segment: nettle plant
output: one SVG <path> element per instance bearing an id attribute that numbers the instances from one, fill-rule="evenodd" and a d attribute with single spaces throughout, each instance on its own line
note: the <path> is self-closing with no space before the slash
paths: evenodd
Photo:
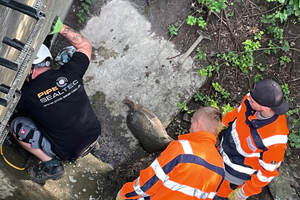
<path id="1" fill-rule="evenodd" d="M 78 11 L 76 15 L 79 17 L 79 23 L 81 23 L 85 21 L 88 17 L 90 14 L 90 6 L 97 0 L 79 0 L 81 3 L 81 7 Z"/>

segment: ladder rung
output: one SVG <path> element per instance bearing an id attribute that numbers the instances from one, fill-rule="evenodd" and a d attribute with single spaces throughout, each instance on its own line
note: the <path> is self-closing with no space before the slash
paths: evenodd
<path id="1" fill-rule="evenodd" d="M 14 38 L 15 39 L 11 39 L 5 36 L 6 37 L 4 37 L 2 42 L 12 47 L 18 49 L 16 50 L 22 51 L 23 47 L 24 49 L 25 44 L 18 40 Z"/>
<path id="2" fill-rule="evenodd" d="M 34 8 L 22 3 L 12 0 L 0 0 L 0 4 L 4 5 L 5 6 L 13 9 L 25 14 L 36 19 L 37 21 L 39 18 L 39 17 L 37 13 L 37 10 Z"/>
<path id="3" fill-rule="evenodd" d="M 0 92 L 5 93 L 3 94 L 8 94 L 8 93 L 10 89 L 10 87 L 4 84 L 1 84 L 0 87 Z"/>
<path id="4" fill-rule="evenodd" d="M 7 68 L 17 71 L 18 69 L 18 65 L 15 63 L 11 61 L 4 58 L 0 57 L 0 65 L 1 65 Z"/>
<path id="5" fill-rule="evenodd" d="M 6 107 L 8 103 L 6 99 L 0 98 L 0 105 L 4 106 L 5 107 Z"/>

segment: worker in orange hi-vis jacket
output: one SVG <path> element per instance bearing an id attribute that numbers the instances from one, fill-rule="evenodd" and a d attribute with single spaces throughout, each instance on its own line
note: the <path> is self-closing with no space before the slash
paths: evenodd
<path id="1" fill-rule="evenodd" d="M 177 199 L 191 200 L 198 199 L 213 199 L 223 180 L 224 174 L 224 170 L 223 161 L 215 146 L 217 135 L 222 126 L 222 115 L 219 110 L 210 106 L 200 108 L 195 112 L 191 120 L 190 133 L 179 136 L 179 140 L 171 142 L 168 146 L 154 162 L 147 168 L 141 171 L 139 177 L 135 180 L 124 185 L 117 195 L 117 200 L 130 199 L 172 200 Z"/>
<path id="2" fill-rule="evenodd" d="M 253 195 L 260 193 L 263 187 L 267 185 L 273 178 L 279 175 L 279 168 L 284 156 L 289 131 L 287 126 L 285 114 L 288 110 L 288 104 L 284 99 L 281 87 L 278 83 L 270 79 L 267 79 L 255 82 L 253 89 L 244 98 L 240 106 L 224 116 L 222 124 L 229 127 L 225 132 L 222 139 L 219 150 L 223 158 L 225 166 L 225 179 L 220 188 L 214 200 L 224 200 L 228 198 L 230 200 L 244 200 Z"/>

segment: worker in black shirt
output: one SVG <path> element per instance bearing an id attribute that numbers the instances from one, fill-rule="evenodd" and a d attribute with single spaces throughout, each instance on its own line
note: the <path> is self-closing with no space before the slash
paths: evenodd
<path id="1" fill-rule="evenodd" d="M 53 23 L 52 30 L 50 34 L 59 33 L 67 39 L 76 49 L 71 59 L 58 70 L 52 69 L 49 62 L 52 57 L 48 48 L 44 45 L 42 45 L 32 65 L 32 67 L 22 88 L 22 96 L 16 108 L 31 117 L 18 117 L 12 120 L 11 127 L 11 132 L 21 146 L 37 157 L 42 161 L 39 167 L 33 167 L 28 170 L 29 174 L 33 181 L 44 184 L 46 180 L 51 179 L 55 180 L 61 178 L 64 174 L 64 169 L 61 160 L 74 160 L 87 154 L 97 145 L 97 141 L 101 132 L 101 126 L 92 108 L 89 100 L 84 88 L 82 79 L 88 67 L 91 58 L 92 46 L 90 42 L 80 34 L 61 22 L 59 18 L 56 18 Z"/>

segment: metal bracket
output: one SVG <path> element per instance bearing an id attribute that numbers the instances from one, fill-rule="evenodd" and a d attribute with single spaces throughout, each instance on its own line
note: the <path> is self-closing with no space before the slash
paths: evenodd
<path id="1" fill-rule="evenodd" d="M 3 120 L 0 124 L 0 146 L 2 146 L 5 139 L 9 131 L 9 129 L 7 125 L 10 118 L 15 109 L 16 106 L 18 102 L 21 97 L 21 93 L 18 89 L 17 91 L 16 89 L 13 101 L 10 106 L 10 107 L 7 111 L 5 116 Z"/>

